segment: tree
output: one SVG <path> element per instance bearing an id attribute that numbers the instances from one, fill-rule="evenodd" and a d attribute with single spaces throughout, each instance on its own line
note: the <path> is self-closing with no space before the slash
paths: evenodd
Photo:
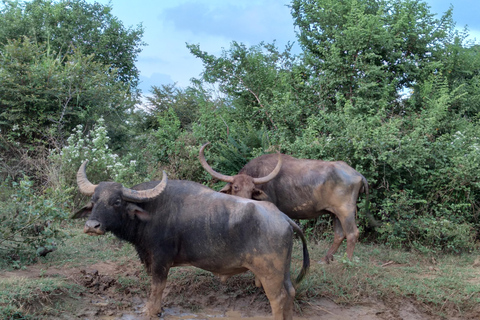
<path id="1" fill-rule="evenodd" d="M 443 60 L 443 67 L 440 72 L 447 78 L 450 89 L 457 91 L 458 99 L 453 103 L 451 111 L 459 114 L 471 119 L 477 119 L 480 112 L 480 45 L 476 44 L 464 44 L 466 35 L 455 37 L 454 42 L 446 45 L 446 54 L 442 56 Z M 418 94 L 421 90 L 416 90 L 415 93 Z"/>
<path id="2" fill-rule="evenodd" d="M 224 50 L 219 58 L 200 50 L 199 45 L 188 45 L 191 53 L 202 60 L 205 70 L 202 75 L 204 82 L 217 84 L 222 93 L 226 95 L 226 101 L 230 107 L 230 111 L 238 126 L 246 128 L 250 126 L 257 131 L 265 127 L 272 132 L 276 137 L 277 142 L 281 140 L 292 140 L 298 135 L 304 126 L 306 118 L 316 110 L 315 96 L 309 90 L 305 83 L 304 68 L 299 59 L 291 54 L 292 46 L 287 46 L 283 52 L 279 51 L 274 44 L 261 44 L 248 48 L 243 44 L 233 42 L 229 50 Z"/>
<path id="3" fill-rule="evenodd" d="M 83 0 L 35 0 L 28 2 L 1 0 L 0 5 L 0 87 L 0 149 L 7 150 L 18 149 L 22 155 L 47 141 L 49 148 L 58 143 L 61 148 L 67 134 L 78 124 L 83 124 L 86 131 L 90 130 L 97 119 L 102 115 L 106 121 L 113 146 L 117 150 L 120 144 L 124 144 L 128 136 L 125 122 L 139 97 L 137 87 L 139 73 L 135 65 L 136 58 L 141 49 L 143 30 L 141 25 L 135 28 L 125 28 L 121 22 L 111 14 L 111 7 L 96 3 L 90 4 Z"/>
<path id="4" fill-rule="evenodd" d="M 299 29 L 298 36 L 300 44 L 305 51 L 306 63 L 311 69 L 310 79 L 321 98 L 321 105 L 331 110 L 348 101 L 360 113 L 371 113 L 395 105 L 401 90 L 423 81 L 441 66 L 439 62 L 454 26 L 452 19 L 452 9 L 448 10 L 440 19 L 435 19 L 427 4 L 418 0 L 348 0 L 344 1 L 328 0 L 309 1 L 305 0 L 293 0 L 292 5 L 292 14 Z"/>
<path id="5" fill-rule="evenodd" d="M 55 52 L 60 56 L 78 51 L 87 56 L 94 54 L 93 61 L 109 66 L 110 70 L 117 70 L 116 75 L 117 80 L 129 84 L 132 95 L 136 95 L 139 78 L 139 72 L 135 64 L 137 56 L 144 44 L 141 40 L 143 33 L 143 28 L 140 24 L 135 28 L 126 28 L 111 12 L 113 8 L 109 5 L 105 6 L 96 2 L 92 4 L 88 3 L 84 0 L 62 0 L 58 1 L 46 0 L 34 0 L 30 2 L 23 2 L 7 0 L 3 0 L 0 4 L 0 45 L 6 45 L 8 40 L 18 39 L 26 36 L 36 43 L 45 44 L 49 52 Z"/>
<path id="6" fill-rule="evenodd" d="M 87 56 L 75 50 L 62 56 L 49 51 L 46 46 L 33 43 L 27 38 L 10 41 L 2 49 L 0 57 L 0 133 L 10 141 L 15 141 L 22 144 L 34 145 L 54 135 L 61 146 L 66 135 L 79 123 L 90 123 L 101 115 L 108 115 L 113 113 L 122 114 L 131 106 L 125 93 L 129 90 L 126 85 L 117 81 L 117 71 L 94 61 L 93 55 Z"/>
<path id="7" fill-rule="evenodd" d="M 180 122 L 181 129 L 189 129 L 192 123 L 198 119 L 199 115 L 199 100 L 194 89 L 190 87 L 183 89 L 177 88 L 174 83 L 167 85 L 163 85 L 160 87 L 156 86 L 152 86 L 151 90 L 152 96 L 146 96 L 150 106 L 150 110 L 153 116 L 149 122 L 151 127 L 156 129 L 158 126 L 158 122 L 154 120 L 162 113 L 172 110 L 176 115 Z"/>

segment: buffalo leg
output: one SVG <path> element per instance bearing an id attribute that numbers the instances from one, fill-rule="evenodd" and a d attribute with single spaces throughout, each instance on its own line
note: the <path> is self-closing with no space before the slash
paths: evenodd
<path id="1" fill-rule="evenodd" d="M 153 317 L 157 316 L 161 314 L 162 306 L 162 297 L 166 284 L 168 272 L 168 268 L 163 267 L 156 268 L 153 274 L 152 279 L 151 292 L 148 301 L 146 305 L 146 312 L 148 316 Z"/>
<path id="2" fill-rule="evenodd" d="M 341 223 L 339 219 L 334 214 L 333 220 L 334 236 L 334 240 L 332 245 L 327 252 L 325 257 L 324 259 L 326 263 L 331 263 L 329 262 L 333 261 L 333 256 L 337 251 L 345 237 L 344 231 Z"/>
<path id="3" fill-rule="evenodd" d="M 356 212 L 356 207 L 352 207 L 347 210 L 345 210 L 346 214 L 338 216 L 342 227 L 343 227 L 343 231 L 346 236 L 347 242 L 347 247 L 346 251 L 348 259 L 352 260 L 353 256 L 354 248 L 359 236 L 359 232 L 357 227 L 355 218 Z"/>
<path id="4" fill-rule="evenodd" d="M 157 279 L 158 280 L 153 279 L 152 283 L 150 296 L 147 303 L 146 308 L 146 312 L 148 316 L 152 317 L 159 316 L 161 313 L 162 299 L 163 292 L 166 285 L 166 279 L 161 280 Z"/>
<path id="5" fill-rule="evenodd" d="M 355 216 L 353 215 L 349 216 L 343 224 L 345 227 L 344 226 L 344 231 L 347 235 L 346 234 L 347 242 L 347 257 L 352 261 L 354 249 L 359 236 L 359 232 L 357 227 L 356 225 Z"/>
<path id="6" fill-rule="evenodd" d="M 286 280 L 279 276 L 269 277 L 258 276 L 264 288 L 266 294 L 271 306 L 274 320 L 291 320 L 293 317 L 293 302 L 295 291 L 291 283 L 289 278 Z"/>
<path id="7" fill-rule="evenodd" d="M 284 285 L 287 295 L 287 300 L 285 304 L 284 313 L 284 319 L 293 319 L 293 311 L 295 294 L 295 290 L 293 285 L 290 279 L 290 271 L 287 272 L 289 273 L 285 275 L 284 281 Z"/>

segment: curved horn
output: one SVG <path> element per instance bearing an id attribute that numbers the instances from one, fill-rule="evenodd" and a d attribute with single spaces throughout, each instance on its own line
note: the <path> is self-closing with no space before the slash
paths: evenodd
<path id="1" fill-rule="evenodd" d="M 283 160 L 282 154 L 278 153 L 278 159 L 277 164 L 273 171 L 268 175 L 264 177 L 260 178 L 253 178 L 253 183 L 256 184 L 263 184 L 268 182 L 277 176 L 282 166 Z"/>
<path id="2" fill-rule="evenodd" d="M 137 202 L 137 203 L 146 202 L 152 200 L 161 194 L 164 190 L 167 184 L 167 174 L 163 170 L 163 176 L 161 182 L 151 189 L 145 190 L 135 190 L 123 187 L 122 192 L 122 198 L 128 201 Z"/>
<path id="3" fill-rule="evenodd" d="M 210 144 L 210 142 L 206 142 L 201 148 L 199 152 L 199 159 L 201 163 L 201 164 L 206 171 L 215 178 L 225 182 L 231 183 L 233 182 L 233 178 L 234 177 L 221 174 L 213 170 L 208 164 L 205 159 L 204 152 L 205 147 Z"/>
<path id="4" fill-rule="evenodd" d="M 97 185 L 92 184 L 88 179 L 86 173 L 86 165 L 88 164 L 88 160 L 87 160 L 82 163 L 77 173 L 77 184 L 79 188 L 79 191 L 83 194 L 89 196 L 93 195 L 94 192 Z"/>

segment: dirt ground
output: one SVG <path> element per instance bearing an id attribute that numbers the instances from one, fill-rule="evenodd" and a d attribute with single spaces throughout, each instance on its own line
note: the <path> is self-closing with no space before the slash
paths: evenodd
<path id="1" fill-rule="evenodd" d="M 54 299 L 63 299 L 69 306 L 67 311 L 56 317 L 49 317 L 49 319 L 74 319 L 131 320 L 136 319 L 143 320 L 148 318 L 142 316 L 142 310 L 146 302 L 149 283 L 149 279 L 139 262 L 135 261 L 126 265 L 120 265 L 114 262 L 104 262 L 91 265 L 86 268 L 52 267 L 47 268 L 43 265 L 32 265 L 23 270 L 2 273 L 0 277 L 24 277 L 28 278 L 53 277 L 61 277 L 84 287 L 85 291 L 78 297 L 68 297 L 61 294 Z M 262 290 L 253 286 L 253 275 L 243 275 L 230 278 L 226 284 L 221 284 L 217 278 L 206 272 L 201 272 L 193 268 L 182 268 L 182 276 L 171 275 L 164 296 L 164 311 L 161 319 L 209 319 L 213 318 L 228 319 L 250 319 L 254 320 L 271 319 L 270 306 Z M 340 305 L 326 298 L 296 301 L 295 319 L 354 320 L 435 319 L 415 306 L 413 302 L 407 300 L 393 301 L 387 305 L 380 301 L 367 301 L 351 306 Z M 462 319 L 476 319 L 474 315 Z"/>

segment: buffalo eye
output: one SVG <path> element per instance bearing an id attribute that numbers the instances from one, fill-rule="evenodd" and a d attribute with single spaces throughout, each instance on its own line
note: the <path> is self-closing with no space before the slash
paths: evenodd
<path id="1" fill-rule="evenodd" d="M 238 191 L 239 189 L 238 185 L 234 185 L 233 188 L 235 191 Z"/>
<path id="2" fill-rule="evenodd" d="M 121 199 L 116 199 L 113 204 L 113 206 L 117 207 L 121 206 L 122 202 Z"/>

